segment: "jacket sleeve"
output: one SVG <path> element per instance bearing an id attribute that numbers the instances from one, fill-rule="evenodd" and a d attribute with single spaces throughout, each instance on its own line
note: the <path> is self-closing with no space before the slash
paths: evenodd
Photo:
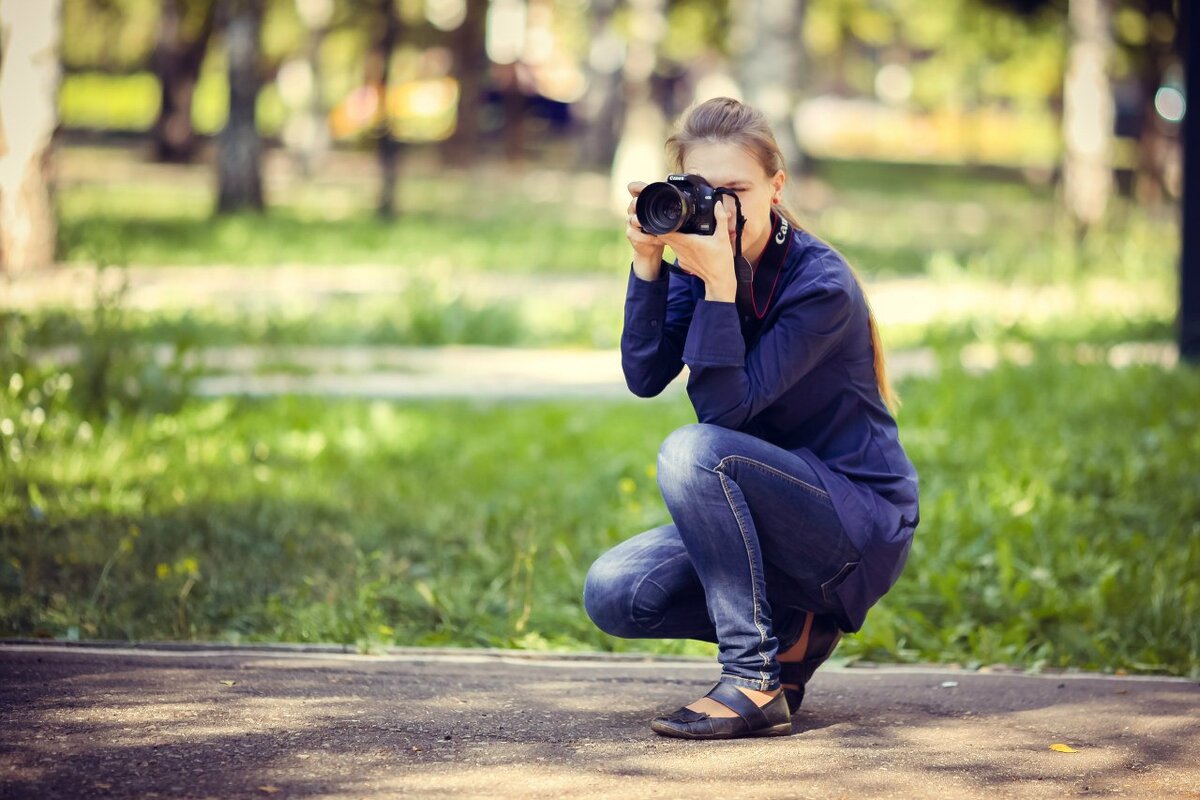
<path id="1" fill-rule="evenodd" d="M 626 298 L 624 324 L 621 339 L 622 366 L 627 385 L 634 394 L 643 397 L 657 396 L 681 372 L 683 365 L 682 355 L 695 304 L 690 279 L 670 272 L 664 260 L 659 280 L 646 282 L 630 271 Z"/>
<path id="2" fill-rule="evenodd" d="M 832 284 L 806 286 L 794 294 L 780 298 L 779 317 L 747 354 L 735 304 L 702 300 L 698 303 L 686 341 L 683 359 L 689 368 L 688 392 L 699 421 L 737 430 L 801 380 L 837 347 L 853 314 L 855 300 L 848 287 Z"/>

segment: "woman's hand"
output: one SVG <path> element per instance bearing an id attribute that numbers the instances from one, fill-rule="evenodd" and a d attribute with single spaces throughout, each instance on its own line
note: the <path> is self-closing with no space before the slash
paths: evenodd
<path id="1" fill-rule="evenodd" d="M 627 188 L 633 198 L 627 209 L 627 221 L 626 236 L 634 250 L 633 271 L 641 280 L 652 281 L 657 280 L 660 275 L 664 244 L 660 237 L 647 234 L 643 231 L 636 217 L 636 199 L 647 184 L 643 182 L 630 182 Z"/>
<path id="2" fill-rule="evenodd" d="M 735 302 L 737 285 L 733 261 L 733 250 L 730 238 L 733 221 L 724 204 L 724 196 L 714 204 L 715 232 L 711 236 L 675 233 L 665 234 L 656 238 L 672 248 L 678 257 L 681 268 L 703 280 L 706 288 L 705 299 L 713 301 Z"/>

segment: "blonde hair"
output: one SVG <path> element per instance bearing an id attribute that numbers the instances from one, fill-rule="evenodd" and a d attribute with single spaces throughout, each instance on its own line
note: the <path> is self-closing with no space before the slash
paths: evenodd
<path id="1" fill-rule="evenodd" d="M 676 172 L 682 172 L 688 150 L 695 145 L 707 143 L 731 143 L 740 146 L 760 163 L 766 176 L 771 177 L 781 170 L 786 171 L 785 160 L 765 116 L 758 110 L 729 97 L 719 97 L 694 105 L 685 112 L 676 129 L 668 138 L 666 144 L 668 158 Z M 870 336 L 874 354 L 874 366 L 880 397 L 891 412 L 895 413 L 901 401 L 890 382 L 885 362 L 883 346 L 874 314 L 857 272 L 850 265 L 850 270 L 867 303 Z M 797 229 L 803 229 L 794 213 L 781 202 L 774 209 Z"/>

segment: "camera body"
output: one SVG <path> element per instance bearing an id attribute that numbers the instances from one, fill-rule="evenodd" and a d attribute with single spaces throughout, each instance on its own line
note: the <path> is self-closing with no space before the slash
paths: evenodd
<path id="1" fill-rule="evenodd" d="M 644 232 L 653 236 L 676 232 L 688 234 L 711 235 L 715 232 L 715 206 L 719 192 L 699 176 L 691 174 L 670 174 L 665 181 L 648 184 L 638 196 L 635 209 L 637 218 Z"/>

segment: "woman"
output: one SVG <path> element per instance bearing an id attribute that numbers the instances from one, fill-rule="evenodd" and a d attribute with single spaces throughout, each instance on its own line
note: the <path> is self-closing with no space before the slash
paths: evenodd
<path id="1" fill-rule="evenodd" d="M 584 592 L 586 610 L 601 630 L 626 638 L 690 638 L 716 642 L 722 675 L 710 694 L 650 724 L 657 733 L 684 738 L 726 738 L 787 733 L 809 677 L 835 646 L 842 631 L 858 631 L 869 609 L 896 581 L 905 563 L 918 516 L 916 471 L 902 449 L 890 410 L 896 401 L 887 379 L 877 327 L 856 276 L 838 253 L 800 227 L 781 201 L 786 178 L 781 152 L 761 113 L 730 98 L 717 98 L 692 107 L 666 144 L 674 169 L 736 192 L 745 227 L 738 231 L 738 210 L 727 196 L 715 205 L 716 229 L 730 235 L 646 234 L 635 215 L 636 198 L 645 184 L 631 184 L 627 236 L 633 249 L 621 346 L 626 382 L 637 396 L 655 396 L 688 365 L 688 392 L 699 421 L 669 435 L 658 455 L 658 482 L 673 523 L 637 535 L 602 555 L 589 570 Z M 734 265 L 735 250 L 753 266 L 753 279 L 739 294 Z M 662 258 L 665 245 L 671 247 L 684 274 L 672 274 Z"/>

